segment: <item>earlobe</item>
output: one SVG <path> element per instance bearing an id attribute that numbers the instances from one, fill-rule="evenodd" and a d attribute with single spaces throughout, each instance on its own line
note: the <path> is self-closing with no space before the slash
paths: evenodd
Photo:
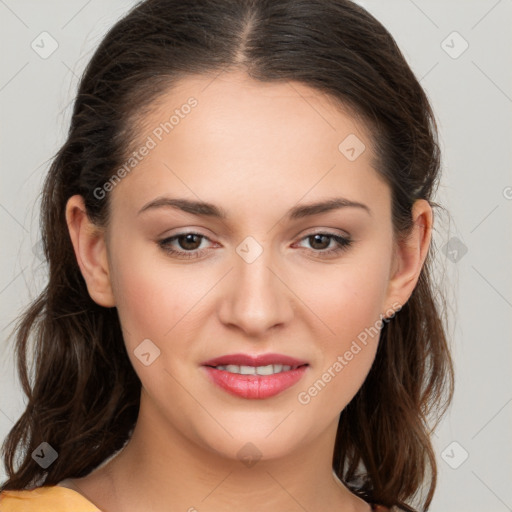
<path id="1" fill-rule="evenodd" d="M 115 307 L 115 302 L 111 286 L 110 275 L 104 232 L 90 221 L 87 215 L 83 197 L 79 195 L 75 195 L 69 198 L 66 207 L 66 221 L 77 261 L 91 298 L 98 304 L 105 307 Z"/>
<path id="2" fill-rule="evenodd" d="M 428 201 L 420 199 L 413 204 L 412 213 L 413 227 L 409 236 L 405 239 L 398 241 L 395 250 L 393 265 L 393 269 L 388 287 L 387 300 L 390 305 L 398 303 L 402 306 L 408 301 L 418 281 L 420 273 L 426 258 L 431 241 L 433 216 L 431 207 Z"/>

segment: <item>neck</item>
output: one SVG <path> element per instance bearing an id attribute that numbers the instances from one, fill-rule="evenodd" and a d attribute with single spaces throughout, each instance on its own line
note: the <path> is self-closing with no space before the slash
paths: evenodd
<path id="1" fill-rule="evenodd" d="M 296 450 L 281 457 L 268 459 L 251 443 L 236 443 L 236 455 L 230 458 L 215 452 L 211 447 L 201 446 L 168 422 L 144 410 L 144 403 L 141 399 L 141 411 L 131 438 L 119 454 L 77 484 L 96 506 L 105 512 L 140 512 L 149 510 L 153 512 L 213 510 L 223 512 L 239 509 L 249 512 L 295 510 L 315 510 L 353 512 L 367 512 L 371 507 L 348 490 L 335 476 L 332 469 L 332 456 L 338 420 L 336 417 L 327 431 L 319 434 L 310 442 L 301 442 Z M 101 492 L 90 492 L 95 488 L 101 488 Z"/>

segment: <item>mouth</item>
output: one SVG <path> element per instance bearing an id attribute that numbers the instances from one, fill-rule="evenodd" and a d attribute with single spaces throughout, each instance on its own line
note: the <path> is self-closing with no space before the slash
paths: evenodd
<path id="1" fill-rule="evenodd" d="M 304 361 L 280 354 L 267 354 L 256 356 L 244 354 L 234 354 L 223 356 L 201 363 L 211 382 L 232 395 L 248 399 L 262 399 L 274 396 L 296 384 L 305 374 L 310 364 Z"/>

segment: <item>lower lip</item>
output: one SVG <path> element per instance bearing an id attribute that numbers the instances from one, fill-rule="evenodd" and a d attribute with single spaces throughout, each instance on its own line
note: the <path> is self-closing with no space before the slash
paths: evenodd
<path id="1" fill-rule="evenodd" d="M 296 384 L 303 376 L 307 370 L 307 366 L 302 366 L 296 369 L 269 375 L 245 375 L 233 373 L 207 366 L 203 366 L 214 383 L 229 393 L 236 396 L 249 399 L 265 399 L 276 395 Z"/>

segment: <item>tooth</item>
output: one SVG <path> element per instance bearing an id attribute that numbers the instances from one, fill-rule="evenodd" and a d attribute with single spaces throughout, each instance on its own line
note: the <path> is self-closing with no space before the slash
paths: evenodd
<path id="1" fill-rule="evenodd" d="M 269 365 L 265 366 L 262 366 L 256 367 L 256 374 L 261 375 L 270 375 L 274 373 L 275 373 L 274 370 L 273 365 Z"/>
<path id="2" fill-rule="evenodd" d="M 254 366 L 232 365 L 218 365 L 215 369 L 227 371 L 231 373 L 246 375 L 270 375 L 287 371 L 298 368 L 290 365 L 274 364 L 276 365 L 271 365 L 252 367 Z"/>

